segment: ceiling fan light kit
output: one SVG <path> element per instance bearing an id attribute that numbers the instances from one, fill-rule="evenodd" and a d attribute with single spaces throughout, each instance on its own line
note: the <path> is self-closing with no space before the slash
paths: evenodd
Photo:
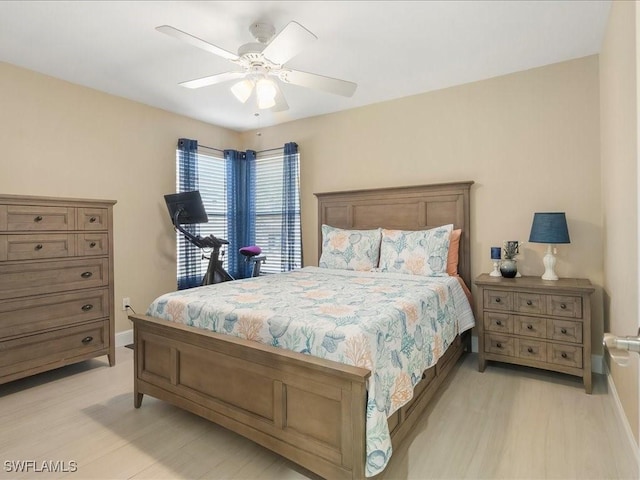
<path id="1" fill-rule="evenodd" d="M 299 23 L 291 21 L 276 35 L 275 27 L 269 24 L 256 22 L 251 25 L 249 30 L 257 42 L 248 43 L 239 47 L 237 55 L 168 25 L 158 26 L 156 30 L 226 59 L 242 68 L 240 72 L 236 70 L 183 82 L 179 85 L 189 88 L 199 88 L 229 81 L 242 79 L 230 87 L 231 92 L 242 103 L 246 103 L 255 91 L 256 102 L 259 109 L 272 109 L 272 111 L 283 111 L 289 108 L 277 81 L 301 86 L 351 98 L 357 87 L 356 83 L 306 72 L 297 71 L 286 67 L 285 63 L 301 52 L 306 47 L 318 38 Z"/>

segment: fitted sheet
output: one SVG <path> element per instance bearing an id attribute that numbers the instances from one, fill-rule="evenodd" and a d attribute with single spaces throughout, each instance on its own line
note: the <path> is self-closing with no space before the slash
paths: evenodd
<path id="1" fill-rule="evenodd" d="M 390 458 L 392 450 L 387 417 L 413 398 L 413 390 L 425 370 L 435 365 L 457 335 L 473 327 L 475 322 L 468 299 L 457 277 L 431 277 L 375 272 L 361 272 L 312 267 L 289 272 L 206 286 L 164 294 L 153 301 L 147 311 L 147 315 L 306 354 L 368 369 L 372 372 L 368 382 L 366 433 L 367 454 L 366 475 L 371 477 L 382 471 Z"/>

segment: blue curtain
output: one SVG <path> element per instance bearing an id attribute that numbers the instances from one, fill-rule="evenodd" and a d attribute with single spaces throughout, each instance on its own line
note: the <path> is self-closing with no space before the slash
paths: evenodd
<path id="1" fill-rule="evenodd" d="M 182 138 L 178 140 L 179 171 L 180 177 L 179 192 L 193 191 L 198 189 L 198 169 L 197 158 L 198 142 L 196 140 Z M 183 235 L 180 235 L 178 242 L 179 253 L 184 263 L 184 268 L 178 278 L 178 290 L 195 287 L 200 285 L 202 280 L 202 274 L 200 264 L 200 252 L 198 248 L 185 239 Z M 194 224 L 190 225 L 184 225 L 184 228 L 194 235 L 199 235 L 199 225 Z"/>
<path id="2" fill-rule="evenodd" d="M 296 221 L 297 215 L 300 211 L 299 190 L 299 176 L 298 145 L 292 141 L 284 145 L 283 183 L 282 188 L 283 195 L 282 214 L 281 241 L 281 271 L 289 271 L 302 265 L 297 265 L 295 252 L 296 240 L 296 230 L 301 227 Z"/>
<path id="3" fill-rule="evenodd" d="M 250 277 L 250 268 L 244 257 L 239 254 L 239 248 L 255 244 L 255 231 L 256 215 L 255 192 L 256 181 L 255 176 L 255 168 L 256 152 L 251 150 L 244 152 L 233 150 L 224 150 L 224 156 L 227 162 L 226 168 L 227 184 L 227 201 L 228 219 L 227 228 L 229 245 L 227 250 L 228 254 L 228 271 L 231 276 L 237 279 Z"/>

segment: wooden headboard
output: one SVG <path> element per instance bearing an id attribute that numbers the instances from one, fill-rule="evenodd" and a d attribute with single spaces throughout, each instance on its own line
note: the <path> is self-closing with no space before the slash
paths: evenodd
<path id="1" fill-rule="evenodd" d="M 371 229 L 380 227 L 390 229 L 413 230 L 422 230 L 452 223 L 455 229 L 462 228 L 460 245 L 458 271 L 467 285 L 471 285 L 470 241 L 470 188 L 474 181 L 417 186 L 321 193 L 315 194 L 318 199 L 318 245 L 320 258 L 322 246 L 321 224 L 325 224 L 340 228 L 351 229 Z"/>

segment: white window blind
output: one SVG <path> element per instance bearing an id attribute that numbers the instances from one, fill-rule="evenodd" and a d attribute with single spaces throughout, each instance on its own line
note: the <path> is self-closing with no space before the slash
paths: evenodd
<path id="1" fill-rule="evenodd" d="M 283 195 L 283 154 L 264 156 L 257 155 L 256 164 L 256 243 L 262 250 L 267 259 L 261 270 L 265 273 L 277 273 L 285 270 L 282 266 L 282 244 L 284 240 L 282 234 L 283 217 L 282 213 Z M 294 241 L 294 251 L 296 267 L 302 267 L 302 255 L 300 229 L 300 203 L 298 194 L 297 202 Z M 299 193 L 299 178 L 295 178 L 296 190 Z"/>
<path id="2" fill-rule="evenodd" d="M 198 234 L 205 237 L 211 234 L 217 237 L 227 239 L 227 208 L 225 159 L 221 155 L 215 155 L 208 152 L 206 154 L 198 152 L 197 158 L 198 168 L 198 183 L 195 190 L 199 190 L 208 218 L 208 223 L 198 225 Z M 204 253 L 208 256 L 208 252 L 194 246 L 183 238 L 181 233 L 177 232 L 178 257 L 177 268 L 178 279 L 186 274 L 185 263 L 188 254 L 199 261 L 198 276 L 203 277 L 208 265 L 208 258 L 202 258 Z M 176 161 L 177 169 L 176 175 L 177 181 L 176 187 L 178 192 L 184 191 L 184 179 L 180 179 L 179 156 Z M 226 257 L 224 264 L 226 269 Z"/>

